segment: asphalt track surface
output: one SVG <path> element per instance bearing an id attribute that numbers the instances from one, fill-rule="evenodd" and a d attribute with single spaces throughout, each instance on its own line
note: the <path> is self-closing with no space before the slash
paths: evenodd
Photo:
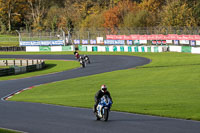
<path id="1" fill-rule="evenodd" d="M 68 107 L 44 104 L 34 103 L 19 102 L 5 101 L 1 99 L 0 102 L 0 128 L 5 128 L 17 130 L 30 133 L 103 133 L 170 133 L 200 133 L 200 122 L 195 121 L 167 118 L 153 116 L 141 115 L 111 111 L 108 122 L 96 121 L 95 117 L 92 112 L 92 109 L 87 109 Z M 145 58 L 130 56 L 113 56 L 93 55 L 90 56 L 92 64 L 86 66 L 86 68 L 80 68 L 62 72 L 46 75 L 14 80 L 0 81 L 0 98 L 3 98 L 8 95 L 19 90 L 29 87 L 42 84 L 84 76 L 96 74 L 118 70 L 127 69 L 146 64 L 150 62 L 150 60 Z M 61 59 L 74 60 L 74 55 L 0 55 L 0 58 L 16 58 L 39 59 Z"/>

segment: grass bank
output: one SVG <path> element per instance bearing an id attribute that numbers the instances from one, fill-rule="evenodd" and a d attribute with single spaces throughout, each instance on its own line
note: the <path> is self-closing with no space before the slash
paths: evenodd
<path id="1" fill-rule="evenodd" d="M 1 129 L 0 127 L 0 133 L 22 133 L 20 132 L 7 129 Z"/>
<path id="2" fill-rule="evenodd" d="M 0 35 L 0 47 L 4 47 L 15 46 L 19 46 L 19 40 L 18 36 L 12 35 Z"/>
<path id="3" fill-rule="evenodd" d="M 151 63 L 144 66 L 138 67 L 135 69 L 122 70 L 95 75 L 73 79 L 42 85 L 31 90 L 21 93 L 10 100 L 17 101 L 35 102 L 71 106 L 87 108 L 92 108 L 94 101 L 94 95 L 99 88 L 101 84 L 106 84 L 113 98 L 114 102 L 112 110 L 136 113 L 178 118 L 187 119 L 200 120 L 200 116 L 199 112 L 200 108 L 200 100 L 199 96 L 200 92 L 200 84 L 199 80 L 200 76 L 200 55 L 187 54 L 181 53 L 97 53 L 100 54 L 118 54 L 133 55 L 145 57 L 152 59 Z"/>
<path id="4" fill-rule="evenodd" d="M 51 60 L 47 60 L 45 61 L 46 67 L 44 69 L 32 72 L 30 72 L 22 74 L 14 75 L 6 76 L 2 76 L 1 75 L 0 80 L 8 80 L 15 79 L 24 78 L 36 76 L 43 75 L 51 73 L 59 72 L 69 70 L 75 68 L 80 67 L 80 64 L 76 61 L 67 61 Z"/>

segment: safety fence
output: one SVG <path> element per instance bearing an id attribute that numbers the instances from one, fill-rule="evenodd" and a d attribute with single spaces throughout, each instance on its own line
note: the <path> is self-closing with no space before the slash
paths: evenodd
<path id="1" fill-rule="evenodd" d="M 0 60 L 0 66 L 9 66 L 9 68 L 4 68 L 0 69 L 0 76 L 12 75 L 16 74 L 20 74 L 28 72 L 30 72 L 42 69 L 45 67 L 45 62 L 42 60 Z"/>

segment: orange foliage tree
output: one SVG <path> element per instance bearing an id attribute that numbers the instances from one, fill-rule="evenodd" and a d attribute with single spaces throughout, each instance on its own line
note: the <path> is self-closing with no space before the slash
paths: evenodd
<path id="1" fill-rule="evenodd" d="M 114 35 L 116 32 L 116 28 L 118 28 L 123 21 L 124 17 L 129 11 L 133 10 L 133 5 L 134 3 L 129 0 L 123 0 L 119 2 L 118 3 L 115 7 L 111 8 L 108 10 L 103 14 L 104 18 L 105 21 L 103 25 L 106 29 L 111 30 L 111 31 Z"/>

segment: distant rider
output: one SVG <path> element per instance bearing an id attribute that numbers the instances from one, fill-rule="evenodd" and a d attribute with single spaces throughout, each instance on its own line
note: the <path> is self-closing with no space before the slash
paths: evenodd
<path id="1" fill-rule="evenodd" d="M 75 50 L 74 54 L 77 60 L 78 58 L 79 60 L 80 56 L 79 53 L 76 51 Z"/>
<path id="2" fill-rule="evenodd" d="M 84 58 L 81 56 L 79 56 L 79 62 L 82 61 L 84 62 Z"/>
<path id="3" fill-rule="evenodd" d="M 77 52 L 78 53 L 76 49 L 74 52 L 74 54 L 75 56 Z"/>
<path id="4" fill-rule="evenodd" d="M 95 99 L 94 110 L 93 110 L 95 114 L 96 110 L 96 109 L 98 105 L 98 102 L 99 104 L 101 98 L 105 95 L 107 95 L 111 100 L 113 102 L 110 94 L 108 90 L 107 92 L 107 88 L 106 85 L 102 85 L 100 90 L 95 94 Z"/>
<path id="5" fill-rule="evenodd" d="M 86 55 L 84 55 L 84 60 L 90 64 L 90 60 L 88 56 Z"/>

